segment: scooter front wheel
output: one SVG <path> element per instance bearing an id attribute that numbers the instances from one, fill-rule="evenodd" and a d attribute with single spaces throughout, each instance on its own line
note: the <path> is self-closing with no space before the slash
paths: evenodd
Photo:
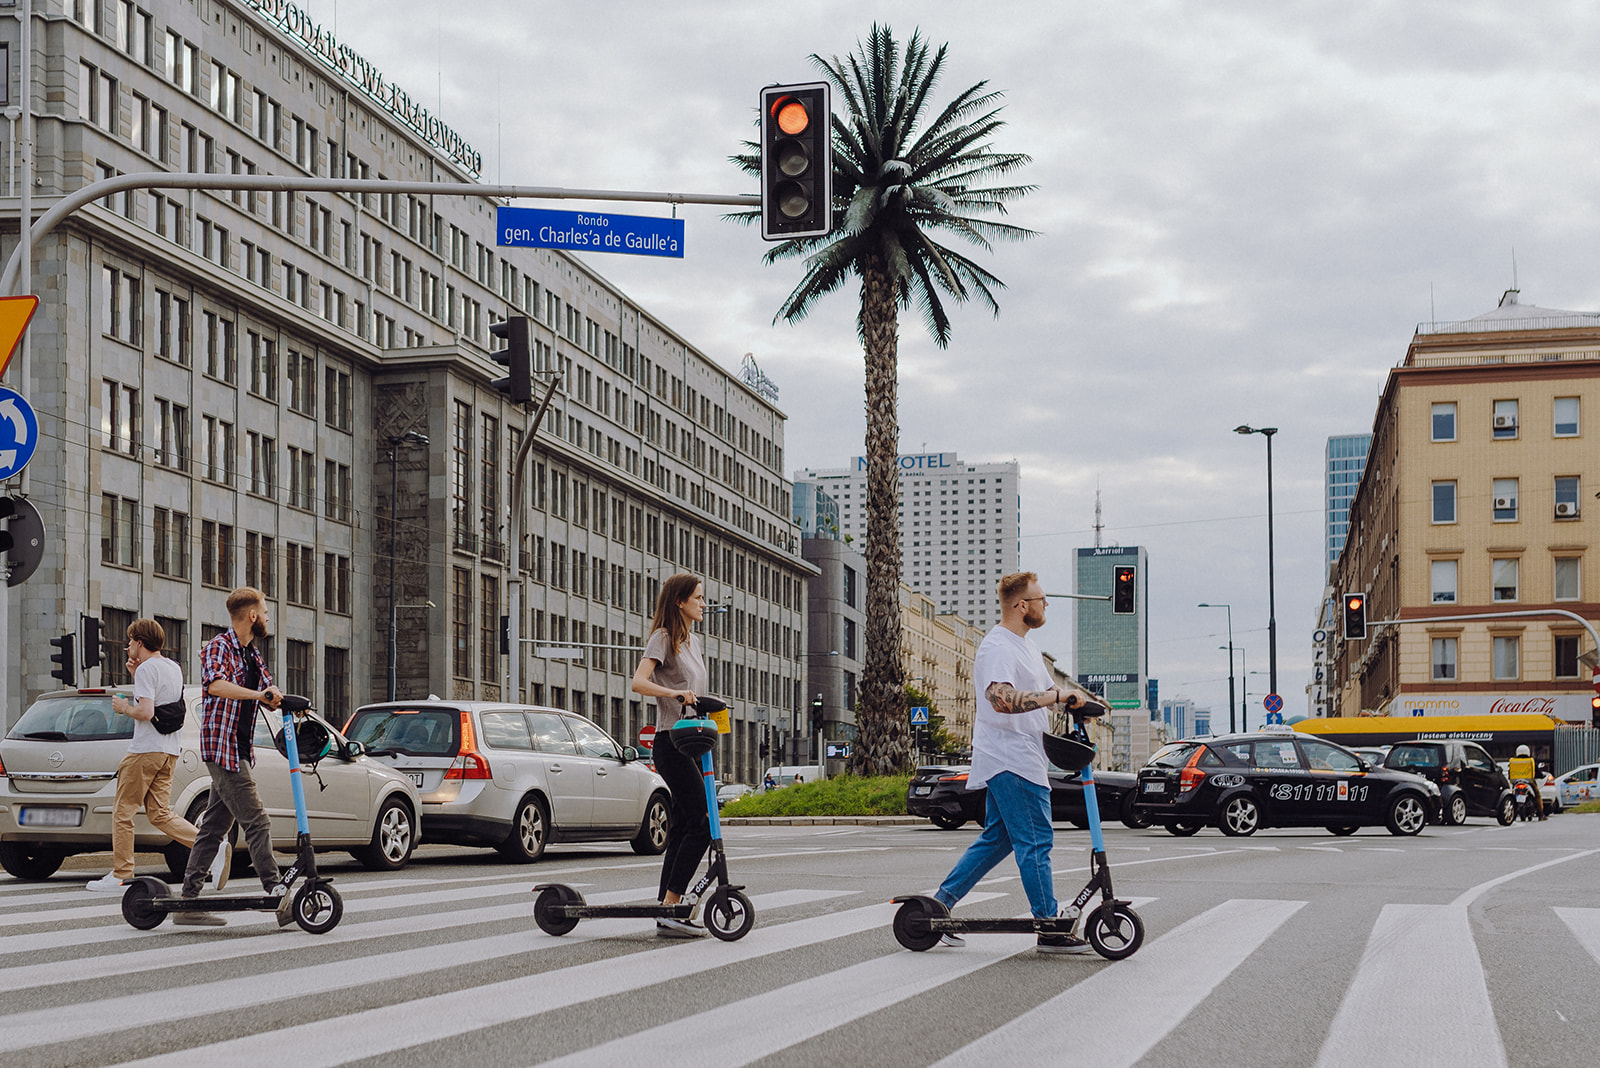
<path id="1" fill-rule="evenodd" d="M 581 895 L 571 888 L 560 884 L 551 884 L 540 889 L 535 902 L 534 916 L 537 926 L 546 933 L 553 936 L 561 936 L 572 931 L 578 924 L 577 918 L 571 918 L 555 911 L 556 906 L 583 904 Z"/>
<path id="2" fill-rule="evenodd" d="M 717 938 L 724 941 L 736 941 L 745 936 L 753 927 L 755 916 L 753 905 L 741 891 L 724 887 L 716 890 L 708 900 L 704 915 L 706 927 Z"/>
<path id="3" fill-rule="evenodd" d="M 337 926 L 341 919 L 343 910 L 342 897 L 334 887 L 326 883 L 307 883 L 296 895 L 293 907 L 293 915 L 297 924 L 308 933 L 321 934 L 330 931 Z"/>
<path id="4" fill-rule="evenodd" d="M 1130 956 L 1141 947 L 1144 935 L 1144 926 L 1140 917 L 1129 907 L 1120 903 L 1107 903 L 1090 913 L 1085 922 L 1085 935 L 1097 954 L 1109 960 L 1120 960 Z"/>
<path id="5" fill-rule="evenodd" d="M 124 919 L 133 927 L 140 930 L 150 930 L 163 923 L 167 915 L 165 910 L 155 908 L 152 903 L 155 897 L 167 895 L 171 892 L 165 883 L 155 878 L 146 876 L 133 880 L 125 891 L 121 903 L 121 909 Z"/>
<path id="6" fill-rule="evenodd" d="M 938 914 L 935 907 L 938 903 L 921 896 L 906 898 L 894 916 L 892 927 L 895 938 L 904 948 L 917 952 L 927 951 L 939 943 L 942 936 L 930 929 L 928 921 Z"/>

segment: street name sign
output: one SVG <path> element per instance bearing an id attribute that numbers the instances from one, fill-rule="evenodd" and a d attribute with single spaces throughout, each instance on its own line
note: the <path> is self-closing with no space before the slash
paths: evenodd
<path id="1" fill-rule="evenodd" d="M 0 387 L 0 480 L 12 478 L 23 470 L 34 455 L 38 440 L 38 423 L 36 414 L 22 395 L 6 387 Z"/>
<path id="2" fill-rule="evenodd" d="M 622 215 L 606 212 L 579 212 L 502 206 L 497 208 L 497 244 L 502 247 L 542 248 L 679 258 L 684 256 L 684 221 L 679 219 Z"/>

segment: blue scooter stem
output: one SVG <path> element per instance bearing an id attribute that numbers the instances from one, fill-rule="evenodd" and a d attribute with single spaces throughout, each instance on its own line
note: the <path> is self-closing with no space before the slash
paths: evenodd
<path id="1" fill-rule="evenodd" d="M 286 755 L 290 766 L 291 784 L 295 808 L 298 834 L 309 836 L 309 827 L 302 783 L 302 776 L 297 744 L 297 738 L 293 723 L 293 713 L 287 709 L 282 712 L 283 722 L 283 734 Z"/>
<path id="2" fill-rule="evenodd" d="M 707 751 L 701 755 L 700 759 L 708 806 L 711 839 L 721 841 L 719 812 L 716 800 L 716 790 L 711 752 Z"/>
<path id="3" fill-rule="evenodd" d="M 1091 837 L 1092 850 L 1097 853 L 1103 853 L 1104 849 L 1101 824 L 1092 766 L 1085 767 L 1081 774 L 1086 811 Z"/>

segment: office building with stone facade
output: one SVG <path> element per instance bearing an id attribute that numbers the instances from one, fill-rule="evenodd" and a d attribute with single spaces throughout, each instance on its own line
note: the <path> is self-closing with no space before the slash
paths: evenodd
<path id="1" fill-rule="evenodd" d="M 755 704 L 805 712 L 801 695 L 805 564 L 790 525 L 782 412 L 572 254 L 495 247 L 495 204 L 478 196 L 153 190 L 118 193 L 77 212 L 37 247 L 25 289 L 41 296 L 25 370 L 20 356 L 7 379 L 38 410 L 44 444 L 23 478 L 10 482 L 41 510 L 49 537 L 41 568 L 11 595 L 7 715 L 13 721 L 28 697 L 54 687 L 47 638 L 74 629 L 81 613 L 102 619 L 104 662 L 87 681 L 123 683 L 123 631 L 139 615 L 161 619 L 189 680 L 197 679 L 199 644 L 228 623 L 222 601 L 234 585 L 260 586 L 272 611 L 269 663 L 285 689 L 313 694 L 333 719 L 387 693 L 391 614 L 398 697 L 511 700 L 499 637 L 512 581 L 526 579 L 527 699 L 587 713 L 626 744 L 653 714 L 628 688 L 661 579 L 682 568 L 704 576 L 710 612 L 704 637 L 713 690 L 734 702 L 736 732 L 725 754 L 729 771 L 754 781 Z M 384 178 L 472 187 L 480 161 L 475 151 L 353 51 L 284 0 L 35 0 L 31 57 L 35 212 L 99 177 L 137 172 Z M 530 417 L 495 390 L 490 325 L 513 313 L 531 317 L 539 370 L 561 375 L 522 486 L 524 544 L 508 545 L 512 462 Z M 10 59 L 9 103 L 20 99 L 19 22 L 2 19 L 0 37 Z M 17 248 L 18 202 L 6 185 L 3 253 Z"/>

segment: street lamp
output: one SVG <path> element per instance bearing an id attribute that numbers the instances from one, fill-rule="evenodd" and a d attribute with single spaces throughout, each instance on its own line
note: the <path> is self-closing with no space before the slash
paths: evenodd
<path id="1" fill-rule="evenodd" d="M 428 446 L 429 438 L 414 429 L 403 435 L 393 436 L 388 439 L 391 474 L 389 561 L 389 583 L 388 598 L 390 606 L 387 676 L 387 701 L 392 702 L 396 700 L 397 642 L 397 614 L 396 593 L 396 535 L 398 520 L 397 495 L 397 455 L 399 447 L 404 444 Z M 408 608 L 424 607 L 420 605 L 407 605 Z M 434 607 L 430 599 L 425 607 Z"/>
<path id="2" fill-rule="evenodd" d="M 1227 646 L 1230 660 L 1229 675 L 1229 706 L 1230 734 L 1236 730 L 1234 711 L 1235 701 L 1235 686 L 1234 663 L 1233 638 L 1231 624 L 1231 604 L 1220 604 L 1200 603 L 1196 607 L 1207 608 L 1222 608 L 1227 610 L 1229 640 Z"/>
<path id="3" fill-rule="evenodd" d="M 1273 490 L 1272 467 L 1272 437 L 1278 432 L 1276 427 L 1254 428 L 1244 424 L 1235 428 L 1235 432 L 1242 435 L 1261 434 L 1266 437 L 1267 447 L 1268 557 L 1269 579 L 1269 677 L 1272 694 L 1278 693 L 1276 644 L 1274 567 L 1273 554 Z"/>

